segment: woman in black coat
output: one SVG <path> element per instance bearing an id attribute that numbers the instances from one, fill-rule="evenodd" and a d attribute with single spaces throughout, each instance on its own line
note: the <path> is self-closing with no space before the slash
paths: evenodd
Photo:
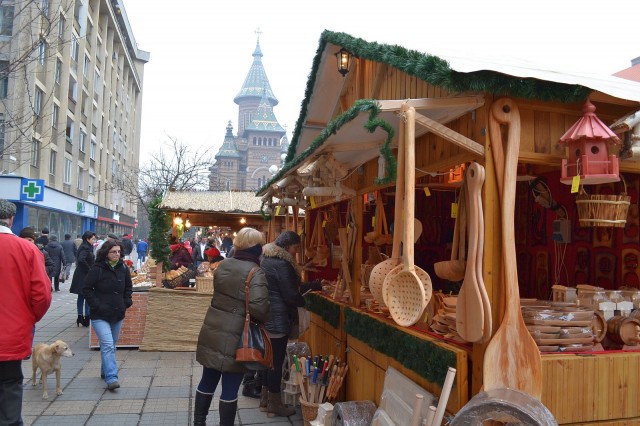
<path id="1" fill-rule="evenodd" d="M 48 244 L 45 247 L 45 251 L 46 250 L 53 261 L 54 265 L 53 275 L 52 275 L 55 292 L 59 292 L 59 277 L 61 272 L 63 268 L 66 264 L 66 262 L 62 245 L 58 241 L 57 235 L 50 235 Z"/>
<path id="2" fill-rule="evenodd" d="M 86 231 L 82 237 L 82 242 L 77 250 L 76 261 L 76 268 L 73 275 L 70 292 L 78 295 L 77 300 L 77 312 L 78 316 L 76 321 L 77 327 L 81 324 L 85 327 L 89 327 L 89 322 L 90 308 L 84 297 L 83 292 L 84 280 L 91 267 L 94 265 L 95 259 L 93 252 L 93 245 L 96 240 L 96 234 L 91 231 Z"/>
<path id="3" fill-rule="evenodd" d="M 305 301 L 301 294 L 309 290 L 322 290 L 321 280 L 301 284 L 301 269 L 294 257 L 299 250 L 301 242 L 299 235 L 292 231 L 285 231 L 276 238 L 275 242 L 264 246 L 261 264 L 268 281 L 269 299 L 271 310 L 271 318 L 265 325 L 271 339 L 273 354 L 273 368 L 268 370 L 266 376 L 267 388 L 263 386 L 260 407 L 261 411 L 267 411 L 269 417 L 278 416 L 289 416 L 295 413 L 295 409 L 286 407 L 281 402 L 280 390 L 282 375 L 282 365 L 286 355 L 286 348 L 294 317 L 298 316 L 297 307 L 305 307 Z"/>
<path id="4" fill-rule="evenodd" d="M 123 262 L 121 256 L 123 249 L 120 242 L 106 241 L 97 252 L 95 265 L 89 270 L 84 282 L 83 293 L 90 306 L 90 317 L 93 329 L 99 340 L 102 364 L 101 371 L 108 389 L 112 391 L 120 387 L 118 380 L 118 368 L 115 353 L 117 342 L 125 315 L 125 311 L 132 305 L 132 282 L 129 268 Z"/>

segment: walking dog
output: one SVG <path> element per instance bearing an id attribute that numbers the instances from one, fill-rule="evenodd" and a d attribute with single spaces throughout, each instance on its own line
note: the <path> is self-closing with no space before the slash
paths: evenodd
<path id="1" fill-rule="evenodd" d="M 40 381 L 43 387 L 43 399 L 48 399 L 47 384 L 47 375 L 55 371 L 56 377 L 56 395 L 63 395 L 60 383 L 61 365 L 61 357 L 72 357 L 74 354 L 66 343 L 62 340 L 58 340 L 52 344 L 39 343 L 33 348 L 32 361 L 32 386 L 36 386 L 36 373 L 39 368 L 41 372 Z"/>

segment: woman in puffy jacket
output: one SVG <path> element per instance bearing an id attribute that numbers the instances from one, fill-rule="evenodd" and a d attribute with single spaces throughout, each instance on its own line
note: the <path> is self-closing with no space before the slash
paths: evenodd
<path id="1" fill-rule="evenodd" d="M 285 231 L 278 236 L 274 243 L 265 245 L 261 265 L 267 277 L 271 310 L 271 319 L 265 325 L 271 339 L 273 352 L 273 368 L 266 371 L 266 379 L 267 387 L 262 387 L 262 396 L 260 404 L 260 411 L 266 411 L 269 417 L 278 416 L 289 416 L 295 414 L 295 409 L 284 406 L 281 401 L 280 391 L 282 375 L 282 367 L 286 354 L 286 349 L 293 321 L 298 315 L 297 308 L 305 306 L 305 302 L 302 294 L 309 290 L 322 290 L 321 280 L 301 284 L 301 269 L 294 257 L 299 250 L 301 242 L 299 235 L 292 231 Z"/>
<path id="2" fill-rule="evenodd" d="M 249 313 L 254 320 L 264 323 L 269 319 L 270 312 L 267 282 L 264 272 L 259 268 L 259 260 L 264 242 L 264 237 L 262 233 L 252 228 L 242 228 L 237 235 L 235 256 L 221 261 L 214 273 L 215 290 L 198 338 L 196 359 L 203 367 L 202 377 L 196 392 L 193 426 L 204 426 L 211 402 L 218 383 L 222 380 L 222 390 L 219 401 L 220 426 L 233 426 L 235 421 L 238 392 L 243 376 L 247 369 L 235 361 L 235 352 L 244 327 L 246 311 L 245 304 L 245 282 L 253 269 L 249 287 Z"/>
<path id="3" fill-rule="evenodd" d="M 86 276 L 83 288 L 83 294 L 90 306 L 90 318 L 93 329 L 99 340 L 102 364 L 101 368 L 102 374 L 108 389 L 112 391 L 120 387 L 118 380 L 118 369 L 115 352 L 119 335 L 125 315 L 125 311 L 132 305 L 132 282 L 129 268 L 123 262 L 121 255 L 123 248 L 120 242 L 114 241 L 105 241 L 97 253 L 95 263 Z"/>
<path id="4" fill-rule="evenodd" d="M 96 240 L 96 234 L 91 231 L 86 231 L 82 237 L 82 242 L 77 250 L 76 263 L 76 268 L 74 272 L 70 289 L 71 293 L 77 294 L 77 318 L 76 323 L 78 327 L 81 323 L 85 327 L 89 326 L 90 307 L 83 294 L 84 279 L 95 261 L 95 257 L 93 253 L 93 245 Z"/>

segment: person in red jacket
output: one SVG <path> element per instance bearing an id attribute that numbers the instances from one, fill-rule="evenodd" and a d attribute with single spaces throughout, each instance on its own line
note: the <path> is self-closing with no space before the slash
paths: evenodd
<path id="1" fill-rule="evenodd" d="M 17 207 L 9 201 L 0 199 L 0 244 L 3 254 L 0 264 L 0 276 L 3 277 L 2 296 L 0 300 L 0 363 L 0 425 L 22 425 L 21 415 L 23 388 L 22 360 L 31 355 L 34 325 L 45 315 L 51 303 L 51 282 L 45 270 L 43 254 L 34 244 L 13 234 L 11 230 Z"/>

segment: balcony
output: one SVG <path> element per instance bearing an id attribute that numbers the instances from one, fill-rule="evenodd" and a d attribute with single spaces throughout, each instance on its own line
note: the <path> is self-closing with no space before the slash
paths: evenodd
<path id="1" fill-rule="evenodd" d="M 65 151 L 70 154 L 73 154 L 73 144 L 71 138 L 67 136 L 66 138 L 65 147 Z"/>

